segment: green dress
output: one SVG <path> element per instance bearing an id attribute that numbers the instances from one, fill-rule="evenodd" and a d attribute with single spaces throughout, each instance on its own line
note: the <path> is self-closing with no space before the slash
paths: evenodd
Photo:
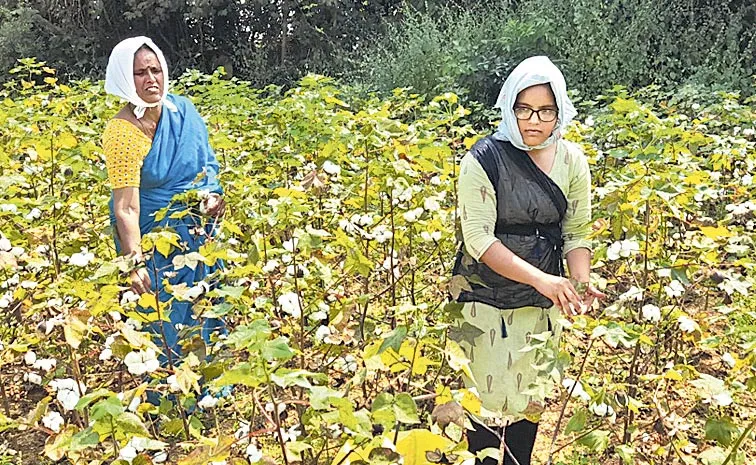
<path id="1" fill-rule="evenodd" d="M 481 420 L 492 424 L 517 421 L 524 418 L 537 421 L 545 403 L 545 393 L 532 388 L 544 381 L 535 367 L 536 351 L 521 351 L 533 335 L 547 333 L 554 343 L 558 343 L 561 328 L 558 323 L 560 312 L 557 308 L 522 307 L 505 311 L 479 302 L 464 303 L 462 314 L 465 322 L 476 328 L 477 338 L 459 342 L 471 361 L 470 366 L 474 379 L 464 376 L 466 387 L 476 389 L 482 401 Z M 587 160 L 578 145 L 559 139 L 554 162 L 549 176 L 561 189 L 568 201 L 568 207 L 562 225 L 565 254 L 577 248 L 590 248 L 589 236 L 591 225 L 590 172 Z M 461 225 L 466 251 L 477 261 L 492 244 L 498 241 L 494 234 L 497 213 L 495 191 L 483 168 L 470 153 L 461 160 L 458 188 L 458 200 L 462 218 Z M 506 324 L 507 337 L 502 337 L 502 316 Z"/>

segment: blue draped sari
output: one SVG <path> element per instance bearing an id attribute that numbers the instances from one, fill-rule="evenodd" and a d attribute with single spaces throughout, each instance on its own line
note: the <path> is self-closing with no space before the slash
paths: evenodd
<path id="1" fill-rule="evenodd" d="M 185 215 L 181 218 L 170 218 L 170 213 L 158 222 L 155 217 L 155 212 L 168 206 L 175 195 L 192 190 L 202 190 L 222 194 L 223 190 L 217 179 L 219 167 L 215 154 L 209 144 L 207 128 L 203 120 L 193 105 L 187 98 L 170 94 L 166 98 L 175 104 L 178 110 L 172 111 L 163 107 L 150 150 L 143 161 L 139 191 L 140 203 L 139 231 L 143 236 L 158 227 L 168 227 L 180 236 L 183 249 L 175 248 L 167 258 L 156 251 L 146 263 L 154 292 L 159 286 L 161 306 L 164 310 L 171 297 L 164 289 L 165 272 L 177 273 L 167 280 L 172 285 L 184 283 L 191 288 L 224 265 L 219 261 L 211 267 L 199 262 L 194 271 L 188 266 L 175 271 L 172 262 L 175 256 L 198 251 L 208 235 L 212 234 L 212 221 L 197 214 Z M 170 324 L 165 322 L 162 329 L 174 360 L 181 354 L 179 339 L 182 327 L 196 328 L 199 322 L 194 317 L 191 303 L 174 300 L 170 304 L 169 314 Z M 202 338 L 207 342 L 212 331 L 222 327 L 222 321 L 215 319 L 206 319 L 201 329 Z M 156 334 L 157 343 L 162 347 L 161 321 L 148 324 L 148 330 Z M 115 231 L 116 250 L 121 254 L 121 247 L 117 235 L 112 196 L 110 206 L 110 219 Z M 183 210 L 190 207 L 186 205 L 172 205 L 171 211 Z M 139 308 L 140 312 L 148 313 L 154 310 Z"/>

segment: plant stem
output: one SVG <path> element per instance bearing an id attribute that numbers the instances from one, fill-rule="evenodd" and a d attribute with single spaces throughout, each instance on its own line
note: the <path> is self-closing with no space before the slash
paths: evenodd
<path id="1" fill-rule="evenodd" d="M 737 451 L 753 429 L 756 427 L 756 419 L 754 419 L 744 431 L 736 441 L 732 449 L 722 465 L 727 465 L 735 458 Z"/>
<path id="2" fill-rule="evenodd" d="M 547 465 L 551 465 L 554 455 L 559 449 L 555 451 L 554 446 L 560 430 L 561 423 L 564 417 L 568 403 L 584 371 L 587 360 L 596 339 L 591 337 L 590 342 L 580 366 L 578 374 L 563 403 L 560 412 L 552 437 Z"/>

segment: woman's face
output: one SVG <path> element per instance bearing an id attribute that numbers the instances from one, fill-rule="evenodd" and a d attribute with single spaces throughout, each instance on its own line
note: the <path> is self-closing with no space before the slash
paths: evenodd
<path id="1" fill-rule="evenodd" d="M 146 103 L 155 103 L 160 101 L 163 93 L 164 81 L 163 72 L 157 56 L 152 50 L 143 48 L 137 51 L 134 58 L 134 68 L 133 72 L 137 95 Z"/>
<path id="2" fill-rule="evenodd" d="M 548 139 L 554 130 L 558 122 L 558 108 L 556 104 L 554 95 L 549 84 L 542 84 L 526 88 L 519 93 L 513 109 L 517 117 L 518 128 L 524 143 L 530 146 L 540 145 Z M 541 113 L 532 112 L 528 119 L 519 119 L 528 115 L 528 109 L 539 111 Z"/>

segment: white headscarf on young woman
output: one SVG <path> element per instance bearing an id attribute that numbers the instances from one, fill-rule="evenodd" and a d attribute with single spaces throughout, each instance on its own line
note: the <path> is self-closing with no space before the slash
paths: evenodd
<path id="1" fill-rule="evenodd" d="M 561 132 L 577 114 L 574 106 L 567 95 L 565 79 L 560 70 L 545 56 L 534 56 L 524 60 L 513 70 L 507 78 L 501 90 L 495 106 L 502 110 L 502 121 L 493 137 L 499 140 L 508 141 L 518 148 L 525 151 L 535 150 L 549 146 L 561 137 Z M 550 84 L 558 109 L 558 121 L 552 133 L 545 142 L 537 146 L 529 146 L 524 143 L 517 124 L 513 109 L 518 95 L 524 89 L 537 85 Z"/>
<path id="2" fill-rule="evenodd" d="M 106 71 L 105 89 L 107 93 L 121 97 L 134 105 L 134 113 L 137 119 L 141 118 L 148 107 L 154 107 L 162 103 L 171 111 L 177 111 L 176 106 L 166 98 L 168 91 L 169 83 L 167 63 L 161 50 L 147 37 L 139 36 L 126 39 L 115 46 L 111 53 Z M 157 56 L 163 73 L 163 85 L 161 101 L 153 103 L 147 103 L 138 96 L 134 80 L 134 59 L 136 53 L 143 45 L 147 45 Z"/>

